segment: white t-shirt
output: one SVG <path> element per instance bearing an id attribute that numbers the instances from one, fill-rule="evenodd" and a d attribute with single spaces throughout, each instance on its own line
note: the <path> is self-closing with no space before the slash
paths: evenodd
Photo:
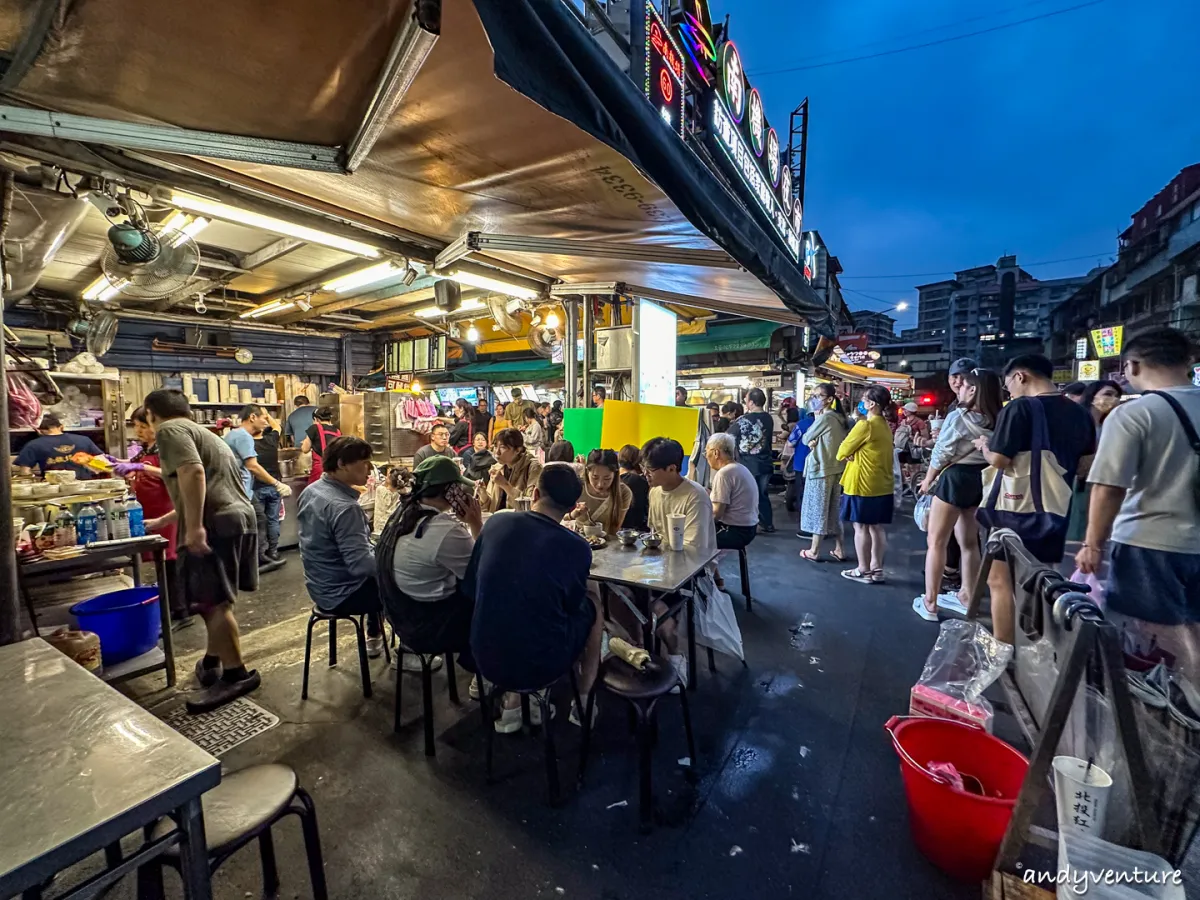
<path id="1" fill-rule="evenodd" d="M 712 473 L 711 500 L 713 504 L 725 504 L 726 507 L 720 518 L 722 524 L 734 526 L 756 526 L 759 522 L 759 495 L 756 481 L 746 467 L 739 463 L 729 463 Z"/>
<path id="2" fill-rule="evenodd" d="M 678 487 L 671 491 L 666 491 L 659 487 L 652 488 L 649 497 L 649 527 L 663 535 L 665 544 L 668 528 L 668 516 L 678 514 L 686 516 L 684 539 L 685 545 L 692 546 L 707 552 L 716 552 L 716 533 L 711 500 L 703 487 L 685 478 Z"/>
<path id="3" fill-rule="evenodd" d="M 397 539 L 393 561 L 393 574 L 397 587 L 414 601 L 433 602 L 445 599 L 454 593 L 457 582 L 464 577 L 473 551 L 474 541 L 466 527 L 448 512 L 441 512 L 419 524 L 414 531 Z"/>
<path id="4" fill-rule="evenodd" d="M 1194 489 L 1197 472 L 1197 455 L 1188 442 L 1178 417 L 1163 397 L 1147 395 L 1119 406 L 1105 419 L 1097 453 L 1089 473 L 1089 482 L 1127 488 L 1128 492 L 1113 525 L 1112 539 L 1119 543 L 1153 550 L 1200 555 L 1200 512 L 1197 508 Z M 1167 390 L 1189 415 L 1195 429 L 1200 433 L 1200 388 L 1180 386 Z"/>

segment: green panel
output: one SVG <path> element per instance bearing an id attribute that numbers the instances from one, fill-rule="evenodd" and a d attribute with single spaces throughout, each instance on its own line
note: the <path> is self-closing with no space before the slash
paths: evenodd
<path id="1" fill-rule="evenodd" d="M 781 326 L 775 323 L 759 321 L 749 321 L 734 324 L 711 326 L 706 334 L 682 336 L 677 341 L 677 356 L 711 355 L 717 353 L 727 353 L 751 350 L 764 350 L 769 349 L 773 335 Z"/>
<path id="2" fill-rule="evenodd" d="M 554 363 L 548 360 L 518 360 L 498 362 L 484 362 L 469 364 L 453 370 L 453 377 L 460 382 L 517 383 L 560 381 L 564 378 L 564 366 L 560 363 Z"/>
<path id="3" fill-rule="evenodd" d="M 586 455 L 592 450 L 601 446 L 601 440 L 604 412 L 602 408 L 574 408 L 563 410 L 564 418 L 564 439 L 572 443 L 576 455 Z"/>

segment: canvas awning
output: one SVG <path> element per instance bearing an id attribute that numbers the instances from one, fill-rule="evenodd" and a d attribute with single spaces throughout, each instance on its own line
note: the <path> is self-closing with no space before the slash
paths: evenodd
<path id="1" fill-rule="evenodd" d="M 456 382 L 481 382 L 496 384 L 561 382 L 564 378 L 564 367 L 562 363 L 554 363 L 544 360 L 517 360 L 468 364 L 450 372 Z"/>
<path id="2" fill-rule="evenodd" d="M 913 386 L 913 379 L 908 375 L 844 363 L 834 360 L 829 360 L 820 366 L 833 374 L 862 383 L 875 383 L 890 387 L 899 387 L 910 391 Z"/>
<path id="3" fill-rule="evenodd" d="M 677 357 L 696 356 L 759 350 L 769 350 L 773 336 L 780 326 L 772 322 L 751 321 L 724 325 L 711 325 L 706 335 L 682 336 L 677 339 Z"/>
<path id="4" fill-rule="evenodd" d="M 623 281 L 707 308 L 807 324 L 832 335 L 829 312 L 765 229 L 661 120 L 626 74 L 609 58 L 565 3 L 528 0 L 443 0 L 439 38 L 366 160 L 353 176 L 230 160 L 205 159 L 139 150 L 128 155 L 363 226 L 438 248 L 472 231 L 589 242 L 622 242 L 642 247 L 727 253 L 737 265 L 719 268 L 561 254 L 497 254 L 497 259 L 575 284 Z M 166 124 L 260 138 L 345 146 L 359 127 L 398 29 L 410 11 L 409 0 L 355 0 L 335 5 L 306 0 L 255 5 L 253 16 L 240 0 L 210 0 L 203 5 L 135 0 L 91 0 L 69 5 L 30 69 L 8 94 L 31 106 L 128 122 Z M 313 309 L 289 321 L 312 319 L 336 301 L 338 313 L 358 311 L 343 298 L 314 296 Z M 0 21 L 0 46 L 15 46 L 20 17 Z M 372 312 L 387 313 L 376 296 Z"/>

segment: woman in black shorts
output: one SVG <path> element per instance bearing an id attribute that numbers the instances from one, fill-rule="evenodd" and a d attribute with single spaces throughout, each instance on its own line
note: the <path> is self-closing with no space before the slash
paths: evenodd
<path id="1" fill-rule="evenodd" d="M 972 443 L 980 436 L 990 437 L 1002 405 L 1001 382 L 997 375 L 987 370 L 975 368 L 966 373 L 963 384 L 957 392 L 958 406 L 946 417 L 931 453 L 930 465 L 919 492 L 933 495 L 927 527 L 927 553 L 925 563 L 925 592 L 913 600 L 913 611 L 928 621 L 937 621 L 938 602 L 952 609 L 962 611 L 981 564 L 978 530 L 975 513 L 982 500 L 982 474 L 988 463 Z M 962 549 L 962 589 L 958 594 L 939 597 L 948 543 L 952 533 Z"/>

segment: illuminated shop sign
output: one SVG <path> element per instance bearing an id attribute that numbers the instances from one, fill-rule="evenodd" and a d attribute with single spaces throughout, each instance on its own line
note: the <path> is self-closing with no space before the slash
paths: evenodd
<path id="1" fill-rule="evenodd" d="M 1097 356 L 1101 358 L 1109 358 L 1119 356 L 1122 351 L 1124 326 L 1119 325 L 1091 330 L 1091 337 Z"/>
<path id="2" fill-rule="evenodd" d="M 1076 376 L 1079 381 L 1087 382 L 1099 380 L 1101 376 L 1100 360 L 1085 360 L 1076 361 Z"/>
<path id="3" fill-rule="evenodd" d="M 703 84 L 712 85 L 717 57 L 712 25 L 707 0 L 684 0 L 682 14 L 675 26 L 676 34 L 690 61 L 692 70 Z"/>
<path id="4" fill-rule="evenodd" d="M 682 136 L 684 132 L 684 62 L 682 54 L 671 38 L 668 30 L 652 3 L 646 2 L 647 28 L 647 57 L 645 95 L 667 125 Z"/>
<path id="5" fill-rule="evenodd" d="M 746 144 L 740 132 L 720 97 L 713 96 L 711 131 L 725 157 L 761 210 L 771 221 L 783 242 L 789 249 L 793 258 L 798 262 L 800 257 L 800 237 L 794 227 L 790 211 L 781 204 L 766 176 L 762 171 L 754 154 Z"/>
<path id="6" fill-rule="evenodd" d="M 1088 343 L 1087 338 L 1081 338 L 1076 341 L 1075 358 L 1079 360 L 1086 359 L 1088 354 Z"/>

